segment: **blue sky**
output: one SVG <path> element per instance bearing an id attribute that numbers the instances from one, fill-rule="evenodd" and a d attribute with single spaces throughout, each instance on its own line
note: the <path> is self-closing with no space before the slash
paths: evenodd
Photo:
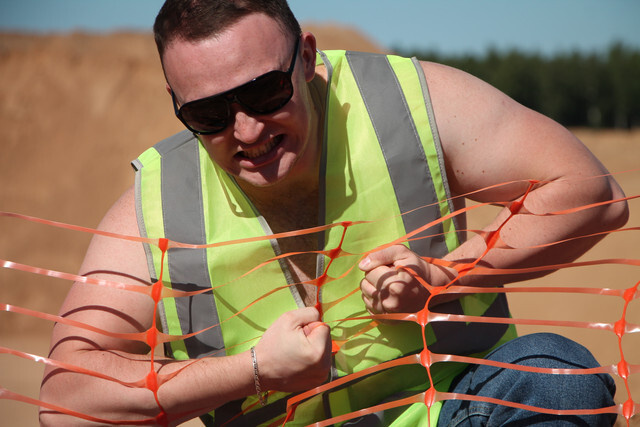
<path id="1" fill-rule="evenodd" d="M 301 22 L 335 22 L 355 26 L 382 46 L 406 49 L 435 49 L 443 53 L 482 53 L 489 47 L 500 49 L 516 48 L 548 54 L 576 49 L 587 52 L 606 49 L 616 40 L 640 50 L 640 1 L 634 0 L 290 0 L 290 5 Z M 102 32 L 124 29 L 149 30 L 163 0 L 0 0 L 0 30 L 18 30 L 39 32 L 85 30 Z"/>

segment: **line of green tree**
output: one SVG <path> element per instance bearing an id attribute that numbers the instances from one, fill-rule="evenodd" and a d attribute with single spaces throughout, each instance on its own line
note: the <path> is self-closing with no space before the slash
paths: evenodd
<path id="1" fill-rule="evenodd" d="M 554 119 L 566 126 L 583 126 L 599 128 L 628 128 L 640 126 L 640 51 L 628 47 L 620 43 L 615 43 L 604 53 L 569 52 L 547 56 L 536 53 L 527 53 L 516 50 L 501 52 L 491 48 L 483 55 L 447 55 L 433 51 L 420 52 L 412 51 L 399 51 L 402 56 L 415 56 L 420 59 L 446 64 L 470 73 L 495 86 L 519 102 Z"/>

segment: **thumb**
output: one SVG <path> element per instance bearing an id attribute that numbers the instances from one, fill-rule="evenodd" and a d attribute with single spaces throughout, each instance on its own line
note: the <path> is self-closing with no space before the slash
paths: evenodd
<path id="1" fill-rule="evenodd" d="M 307 324 L 303 326 L 303 330 L 306 336 L 310 336 L 310 335 L 315 333 L 314 331 L 319 327 L 323 326 L 327 326 L 327 330 L 329 328 L 327 324 L 323 322 L 318 321 L 314 321 Z"/>
<path id="2" fill-rule="evenodd" d="M 323 345 L 329 342 L 330 327 L 326 323 L 322 322 L 313 322 L 304 326 L 303 329 L 304 332 L 310 342 L 315 345 L 319 344 Z"/>
<path id="3" fill-rule="evenodd" d="M 377 251 L 369 253 L 363 260 L 361 260 L 358 266 L 361 270 L 366 272 L 374 269 L 380 266 L 394 265 L 394 262 L 404 257 L 409 250 L 403 245 L 394 245 Z"/>

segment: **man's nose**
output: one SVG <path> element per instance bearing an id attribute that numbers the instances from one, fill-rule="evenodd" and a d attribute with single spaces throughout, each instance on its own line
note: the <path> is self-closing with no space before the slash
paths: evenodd
<path id="1" fill-rule="evenodd" d="M 264 123 L 241 109 L 237 109 L 234 113 L 235 114 L 234 127 L 234 137 L 243 143 L 250 144 L 257 142 L 264 128 Z"/>

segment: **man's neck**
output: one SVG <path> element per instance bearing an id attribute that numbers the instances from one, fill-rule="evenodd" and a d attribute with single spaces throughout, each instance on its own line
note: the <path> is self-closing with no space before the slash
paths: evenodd
<path id="1" fill-rule="evenodd" d="M 278 183 L 268 186 L 254 186 L 238 179 L 238 184 L 247 196 L 258 208 L 273 205 L 286 205 L 295 204 L 299 200 L 304 200 L 309 193 L 317 193 L 318 185 L 318 169 L 314 167 L 314 170 L 309 172 L 308 174 L 295 180 L 289 180 L 285 179 Z"/>

